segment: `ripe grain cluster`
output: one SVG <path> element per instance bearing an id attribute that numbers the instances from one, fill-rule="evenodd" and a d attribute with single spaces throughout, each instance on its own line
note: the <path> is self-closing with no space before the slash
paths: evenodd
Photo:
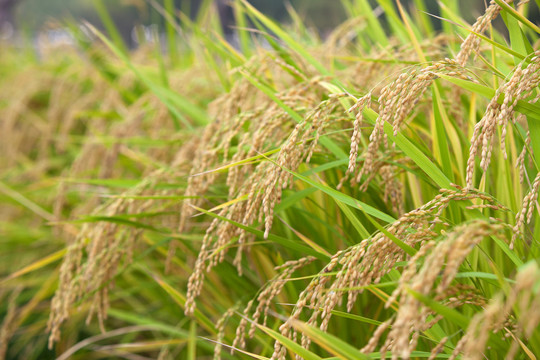
<path id="1" fill-rule="evenodd" d="M 49 255 L 28 250 L 23 265 L 8 260 L 1 290 L 0 359 L 38 359 L 53 351 L 59 358 L 94 356 L 142 356 L 161 359 L 206 358 L 317 359 L 334 356 L 345 359 L 470 359 L 525 358 L 540 354 L 540 236 L 538 196 L 540 189 L 540 70 L 539 29 L 528 17 L 533 3 L 493 0 L 469 26 L 458 11 L 458 2 L 440 3 L 443 30 L 436 32 L 421 0 L 409 9 L 382 0 L 374 10 L 367 0 L 344 0 L 341 4 L 350 18 L 323 41 L 308 29 L 291 6 L 291 30 L 275 23 L 243 0 L 233 2 L 238 22 L 238 49 L 225 42 L 213 20 L 214 8 L 203 9 L 198 23 L 152 4 L 167 19 L 169 52 L 165 55 L 150 44 L 130 54 L 93 27 L 94 44 L 80 34 L 79 54 L 68 49 L 40 62 L 21 63 L 9 80 L 26 84 L 15 92 L 0 78 L 0 192 L 5 202 L 0 209 L 8 240 L 2 250 L 17 252 L 44 245 Z M 15 68 L 18 57 L 1 52 L 0 61 Z M 175 43 L 185 52 L 185 59 L 176 57 Z"/>

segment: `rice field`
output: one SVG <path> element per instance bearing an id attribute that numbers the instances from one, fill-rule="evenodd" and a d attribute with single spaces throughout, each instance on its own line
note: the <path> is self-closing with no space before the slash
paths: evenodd
<path id="1" fill-rule="evenodd" d="M 348 19 L 323 40 L 290 5 L 290 24 L 277 24 L 244 0 L 232 2 L 238 27 L 236 45 L 224 39 L 215 8 L 207 1 L 195 20 L 174 11 L 171 1 L 152 4 L 166 21 L 166 38 L 129 51 L 103 10 L 105 31 L 88 24 L 69 24 L 76 46 L 52 46 L 40 57 L 7 43 L 0 46 L 0 359 L 307 359 L 536 359 L 540 354 L 540 166 L 540 29 L 530 15 L 538 3 L 492 0 L 471 23 L 457 1 L 440 2 L 440 29 L 422 0 L 414 0 L 405 9 L 399 1 L 341 0 Z"/>

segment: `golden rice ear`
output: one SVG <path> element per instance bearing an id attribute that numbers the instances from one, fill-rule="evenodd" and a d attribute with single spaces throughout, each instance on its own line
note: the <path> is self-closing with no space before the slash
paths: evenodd
<path id="1" fill-rule="evenodd" d="M 449 288 L 457 273 L 459 268 L 469 253 L 486 237 L 500 233 L 505 227 L 500 224 L 492 224 L 482 221 L 472 223 L 461 226 L 446 235 L 444 239 L 436 243 L 426 244 L 429 248 L 425 252 L 421 249 L 409 262 L 407 269 L 399 281 L 398 287 L 387 302 L 387 306 L 399 296 L 399 305 L 396 316 L 392 323 L 391 327 L 383 347 L 395 353 L 402 358 L 409 358 L 416 348 L 418 335 L 432 327 L 441 318 L 435 317 L 433 321 L 428 321 L 428 316 L 433 314 L 432 310 L 421 302 L 410 290 L 420 294 L 442 300 L 445 293 Z M 436 285 L 437 280 L 442 271 L 440 282 Z M 417 261 L 423 256 L 421 265 Z M 463 305 L 458 301 L 452 305 Z M 416 256 L 422 251 L 422 256 Z"/>
<path id="2" fill-rule="evenodd" d="M 519 174 L 520 184 L 523 184 L 525 179 L 526 173 L 526 163 L 525 165 L 526 159 L 527 151 L 531 144 L 531 139 L 530 132 L 528 129 L 527 131 L 524 145 L 520 154 L 517 159 L 516 165 L 519 169 Z"/>
<path id="3" fill-rule="evenodd" d="M 487 109 L 481 120 L 475 125 L 470 147 L 469 156 L 467 163 L 466 178 L 467 187 L 473 187 L 474 177 L 475 161 L 479 151 L 481 160 L 480 167 L 485 173 L 491 161 L 493 144 L 497 126 L 501 126 L 501 134 L 500 145 L 504 158 L 506 158 L 506 150 L 505 143 L 506 131 L 509 120 L 515 123 L 515 107 L 519 101 L 530 97 L 537 87 L 540 82 L 540 51 L 536 51 L 525 69 L 522 69 L 524 62 L 517 65 L 510 79 L 499 87 L 488 105 Z M 520 161 L 524 161 L 525 154 L 523 152 L 523 159 L 520 154 Z M 500 97 L 504 97 L 502 104 L 499 104 Z M 539 99 L 537 97 L 529 101 L 535 102 Z"/>
<path id="4" fill-rule="evenodd" d="M 349 109 L 349 112 L 356 111 L 355 121 L 353 127 L 353 133 L 351 139 L 348 168 L 345 174 L 340 181 L 337 187 L 338 190 L 340 190 L 345 182 L 351 174 L 354 174 L 357 164 L 359 146 L 361 138 L 361 125 L 363 124 L 364 118 L 363 111 L 367 108 L 369 109 L 371 107 L 371 103 L 372 93 L 368 92 L 367 94 L 358 99 L 354 106 Z"/>
<path id="5" fill-rule="evenodd" d="M 514 249 L 513 248 L 515 241 L 518 237 L 523 236 L 522 228 L 525 224 L 529 224 L 532 220 L 533 214 L 537 206 L 537 202 L 540 189 L 540 171 L 534 180 L 530 190 L 524 198 L 521 208 L 516 216 L 515 225 L 513 229 L 513 234 L 512 239 L 510 245 L 510 249 Z"/>
<path id="6" fill-rule="evenodd" d="M 454 278 L 457 270 L 467 255 L 479 241 L 489 235 L 496 234 L 509 227 L 503 224 L 479 221 L 452 229 L 450 225 L 442 222 L 443 213 L 452 202 L 480 199 L 488 205 L 501 210 L 505 209 L 491 197 L 479 192 L 458 187 L 456 190 L 445 189 L 432 200 L 421 207 L 403 215 L 387 228 L 388 232 L 410 246 L 419 248 L 416 254 L 410 258 L 390 237 L 381 232 L 368 239 L 362 240 L 359 244 L 338 252 L 333 256 L 328 264 L 300 295 L 293 311 L 288 319 L 280 328 L 281 334 L 293 339 L 298 335 L 291 324 L 300 318 L 303 311 L 309 309 L 311 315 L 306 324 L 319 327 L 322 331 L 327 329 L 334 309 L 342 303 L 347 294 L 347 311 L 351 311 L 359 295 L 364 287 L 378 283 L 393 267 L 399 261 L 408 261 L 408 266 L 401 276 L 398 287 L 385 304 L 389 306 L 400 299 L 396 317 L 388 321 L 392 328 L 380 350 L 406 354 L 413 350 L 420 332 L 432 326 L 426 320 L 431 311 L 407 291 L 410 288 L 426 295 L 443 296 Z M 370 350 L 378 343 L 382 333 L 387 329 L 382 325 L 365 346 Z M 277 341 L 272 359 L 285 360 L 284 347 Z M 308 349 L 311 340 L 302 334 L 302 345 Z M 444 267 L 441 285 L 435 286 L 436 280 Z M 324 274 L 336 270 L 335 278 Z M 445 236 L 439 243 L 432 240 L 440 236 Z M 435 232 L 435 224 L 440 224 L 440 228 Z M 400 330 L 393 330 L 395 323 Z"/>
<path id="7" fill-rule="evenodd" d="M 312 97 L 305 98 L 306 103 L 295 109 L 305 114 L 304 120 L 300 123 L 295 124 L 288 134 L 283 134 L 283 130 L 292 128 L 290 116 L 274 103 L 266 103 L 266 109 L 256 110 L 263 120 L 253 119 L 258 122 L 253 128 L 254 136 L 242 138 L 251 149 L 248 153 L 241 152 L 247 158 L 263 153 L 263 148 L 268 146 L 269 140 L 273 139 L 275 143 L 281 143 L 280 149 L 274 162 L 264 161 L 251 168 L 251 172 L 231 170 L 226 182 L 239 190 L 232 192 L 229 188 L 229 200 L 234 202 L 231 205 L 220 210 L 219 215 L 233 221 L 248 226 L 264 219 L 264 237 L 267 238 L 272 227 L 275 207 L 281 200 L 283 189 L 292 185 L 293 175 L 284 169 L 296 171 L 301 164 L 310 160 L 322 132 L 332 119 L 332 115 L 340 105 L 338 96 L 334 96 L 325 101 Z M 233 262 L 242 275 L 241 256 L 255 237 L 230 222 L 215 219 L 207 230 L 200 252 L 189 280 L 186 307 L 186 315 L 194 311 L 196 299 L 200 294 L 206 273 L 224 259 L 229 242 L 236 236 L 237 252 Z M 282 99 L 304 97 L 308 92 L 313 90 L 311 86 L 318 86 L 320 79 L 314 79 L 309 86 L 299 83 L 278 95 Z M 246 197 L 247 201 L 233 201 L 242 196 Z M 218 256 L 212 255 L 217 252 Z"/>
<path id="8" fill-rule="evenodd" d="M 473 317 L 466 332 L 458 343 L 452 354 L 452 360 L 461 354 L 464 359 L 473 360 L 484 359 L 483 354 L 486 349 L 489 337 L 493 335 L 501 336 L 497 333 L 503 331 L 507 332 L 501 335 L 512 340 L 512 344 L 505 356 L 508 359 L 514 359 L 520 347 L 520 338 L 528 338 L 540 324 L 540 294 L 538 285 L 540 281 L 540 270 L 536 262 L 532 261 L 521 268 L 516 277 L 516 282 L 511 287 L 507 294 L 500 293 L 496 295 L 484 309 Z M 513 314 L 519 314 L 516 318 Z"/>
<path id="9" fill-rule="evenodd" d="M 244 349 L 246 344 L 246 336 L 253 339 L 258 324 L 262 324 L 263 326 L 267 326 L 268 315 L 272 301 L 281 293 L 288 280 L 292 277 L 293 273 L 299 269 L 308 265 L 317 259 L 310 256 L 296 260 L 288 261 L 274 269 L 281 272 L 273 279 L 269 281 L 259 293 L 256 298 L 249 301 L 243 312 L 243 317 L 236 332 L 236 335 L 231 348 Z M 254 304 L 258 304 L 253 311 L 252 309 Z M 250 324 L 248 329 L 248 318 Z"/>
<path id="10" fill-rule="evenodd" d="M 491 1 L 484 14 L 477 18 L 472 27 L 471 32 L 463 42 L 460 50 L 455 59 L 460 66 L 464 66 L 472 54 L 477 52 L 482 39 L 475 34 L 483 34 L 488 29 L 492 22 L 499 14 L 502 8 L 495 1 Z M 515 2 L 512 0 L 503 0 L 504 2 L 509 3 Z"/>
<path id="11" fill-rule="evenodd" d="M 342 188 L 347 180 L 366 192 L 370 182 L 380 181 L 382 189 L 375 203 L 387 202 L 399 218 L 382 232 L 334 254 L 323 269 L 302 291 L 291 314 L 279 328 L 281 334 L 308 348 L 312 340 L 307 335 L 298 333 L 293 323 L 306 317 L 307 324 L 327 330 L 336 308 L 342 305 L 349 311 L 354 310 L 363 289 L 378 283 L 393 270 L 402 272 L 396 288 L 385 303 L 396 311 L 372 332 L 361 351 L 392 351 L 394 357 L 408 358 L 417 347 L 420 334 L 441 319 L 409 293 L 412 289 L 449 307 L 460 306 L 467 302 L 486 307 L 483 313 L 473 320 L 467 334 L 459 341 L 453 355 L 475 358 L 484 351 L 490 331 L 509 326 L 512 336 L 529 335 L 540 322 L 539 305 L 530 278 L 538 279 L 538 267 L 523 269 L 509 294 L 496 298 L 488 306 L 471 291 L 462 298 L 448 298 L 462 290 L 454 280 L 459 267 L 473 248 L 485 237 L 509 231 L 509 225 L 493 220 L 475 220 L 462 226 L 452 227 L 444 216 L 450 203 L 466 201 L 466 209 L 508 211 L 494 199 L 474 189 L 474 170 L 477 156 L 481 158 L 480 168 L 485 172 L 491 160 L 494 134 L 501 127 L 501 150 L 504 156 L 506 131 L 509 121 L 514 121 L 514 109 L 518 100 L 529 99 L 540 82 L 540 51 L 526 65 L 520 64 L 509 79 L 501 85 L 482 119 L 475 127 L 467 164 L 466 188 L 443 189 L 432 201 L 406 213 L 402 185 L 396 175 L 409 165 L 396 147 L 390 146 L 383 128 L 388 122 L 396 135 L 405 128 L 415 109 L 430 100 L 426 92 L 440 73 L 470 80 L 464 67 L 471 55 L 479 51 L 480 40 L 476 33 L 484 33 L 501 10 L 493 1 L 484 14 L 478 18 L 456 57 L 418 65 L 416 54 L 405 46 L 386 49 L 397 53 L 400 60 L 413 60 L 416 65 L 400 70 L 380 87 L 378 82 L 402 65 L 373 61 L 368 67 L 363 61 L 352 70 L 335 70 L 335 74 L 362 95 L 349 111 L 355 111 L 347 169 L 340 180 L 341 168 L 328 176 Z M 262 49 L 256 49 L 257 55 L 232 72 L 246 73 L 273 84 L 276 90 L 273 100 L 246 79 L 236 81 L 230 92 L 212 101 L 209 111 L 214 119 L 199 136 L 186 135 L 186 141 L 178 152 L 167 149 L 151 158 L 173 166 L 156 171 L 145 169 L 140 185 L 124 193 L 125 197 L 105 200 L 97 195 L 83 204 L 95 215 L 113 217 L 122 214 L 143 215 L 156 205 L 178 212 L 167 218 L 169 228 L 185 233 L 203 229 L 204 236 L 187 288 L 185 315 L 193 314 L 208 272 L 225 260 L 231 249 L 236 250 L 231 262 L 242 276 L 246 256 L 254 242 L 255 236 L 231 222 L 263 230 L 264 238 L 268 239 L 274 223 L 274 213 L 285 188 L 295 186 L 294 177 L 287 170 L 303 171 L 303 165 L 320 159 L 317 148 L 322 135 L 340 137 L 348 130 L 342 124 L 348 94 L 328 94 L 321 77 L 297 54 L 289 54 L 296 66 Z M 117 90 L 104 81 L 97 81 L 91 94 L 85 94 L 80 83 L 44 77 L 42 82 L 52 89 L 47 117 L 53 118 L 39 140 L 39 132 L 26 124 L 17 127 L 22 112 L 43 85 L 31 81 L 28 93 L 21 93 L 8 110 L 0 132 L 0 147 L 5 148 L 9 164 L 18 155 L 27 156 L 31 151 L 31 144 L 25 143 L 22 132 L 27 131 L 42 150 L 51 145 L 56 131 L 61 135 L 54 150 L 67 151 L 70 134 L 78 124 L 80 114 L 96 109 L 118 112 L 124 120 L 112 126 L 104 119 L 99 119 L 85 135 L 87 141 L 67 176 L 73 177 L 91 170 L 103 178 L 115 178 L 118 160 L 124 149 L 123 140 L 142 134 L 156 134 L 141 122 L 148 108 L 156 108 L 154 126 L 168 132 L 171 128 L 169 111 L 150 92 L 127 104 Z M 111 285 L 121 266 L 131 260 L 142 230 L 122 227 L 115 222 L 86 223 L 68 248 L 60 270 L 60 283 L 52 302 L 48 328 L 50 332 L 49 347 L 60 338 L 60 329 L 78 300 L 89 298 L 90 306 L 89 321 L 95 314 L 102 329 L 107 314 Z M 233 344 L 234 348 L 245 349 L 247 337 L 253 337 L 256 323 L 266 325 L 272 302 L 297 270 L 314 262 L 314 257 L 304 257 L 284 264 L 276 278 L 266 284 L 244 309 Z M 517 216 L 510 248 L 522 233 L 522 227 L 532 221 L 540 188 L 540 173 L 534 180 Z M 353 19 L 333 34 L 322 50 L 333 52 L 346 50 L 348 31 L 364 19 Z M 207 223 L 194 216 L 199 209 L 211 203 L 214 188 L 227 199 L 212 209 L 220 218 Z M 364 110 L 379 113 L 366 147 L 362 150 Z M 134 196 L 157 194 L 185 196 L 182 202 L 163 204 L 156 200 L 134 202 Z M 219 359 L 227 323 L 235 308 L 228 310 L 216 324 L 218 344 L 214 356 Z M 175 182 L 178 178 L 187 179 L 187 187 L 158 192 L 157 182 Z M 1 344 L 9 336 L 13 310 L 9 306 L 5 322 L 0 333 L 0 358 L 3 350 Z M 526 149 L 532 141 L 528 132 L 524 149 L 517 159 L 522 181 L 526 175 Z M 176 251 L 183 243 L 174 239 L 170 244 L 165 267 L 171 270 Z M 118 77 L 118 87 L 134 88 L 136 79 L 131 72 Z M 286 359 L 285 346 L 275 341 L 272 359 Z M 430 349 L 433 360 L 449 340 L 446 336 Z M 432 49 L 440 60 L 447 54 L 437 46 L 447 41 L 440 38 Z M 97 141 L 104 133 L 115 139 L 111 148 Z M 55 215 L 61 217 L 65 188 L 59 194 Z M 171 89 L 180 89 L 185 79 L 180 75 L 171 80 Z M 421 132 L 430 128 L 420 123 L 419 141 L 436 142 Z M 526 317 L 518 321 L 507 315 L 516 309 Z M 428 185 L 414 201 L 434 192 Z M 259 157 L 273 150 L 271 162 Z M 511 358 L 518 345 L 517 339 L 507 356 Z M 322 62 L 339 58 L 321 54 Z M 374 59 L 382 59 L 384 51 L 374 55 Z M 64 110 L 68 101 L 74 102 L 69 110 Z M 140 62 L 149 54 L 141 52 Z M 474 116 L 476 104 L 469 109 Z M 348 223 L 338 231 L 347 231 Z M 43 173 L 36 169 L 35 177 Z"/>
<path id="12" fill-rule="evenodd" d="M 6 301 L 7 305 L 7 312 L 4 317 L 1 323 L 0 328 L 0 359 L 6 359 L 6 353 L 8 349 L 8 345 L 11 338 L 16 330 L 17 313 L 19 309 L 17 306 L 17 300 L 24 288 L 20 285 L 13 290 L 9 296 Z M 0 293 L 0 299 L 3 298 L 4 293 Z"/>
<path id="13" fill-rule="evenodd" d="M 50 332 L 49 341 L 49 348 L 60 339 L 60 327 L 69 317 L 70 311 L 75 302 L 90 293 L 91 305 L 87 321 L 96 313 L 101 327 L 107 316 L 108 304 L 108 294 L 114 277 L 122 262 L 131 262 L 135 240 L 141 235 L 141 230 L 137 228 L 124 228 L 120 229 L 117 223 L 101 221 L 94 224 L 90 223 L 85 223 L 76 238 L 69 246 L 60 269 L 59 282 L 58 288 L 51 302 L 51 311 L 47 327 Z M 119 198 L 110 201 L 99 209 L 97 213 L 103 216 L 108 217 L 123 213 L 144 213 L 152 203 L 134 205 L 134 200 Z M 152 186 L 151 182 L 145 182 L 130 190 L 126 195 L 138 194 L 147 186 Z"/>
<path id="14" fill-rule="evenodd" d="M 221 353 L 225 336 L 225 329 L 228 321 L 234 314 L 236 310 L 236 307 L 232 307 L 227 310 L 220 318 L 216 324 L 217 335 L 216 340 L 216 344 L 214 348 L 214 352 L 213 359 L 217 360 L 221 359 Z M 234 345 L 233 348 L 234 350 Z"/>
<path id="15" fill-rule="evenodd" d="M 391 124 L 395 135 L 399 132 L 405 121 L 425 92 L 441 72 L 460 78 L 468 79 L 465 69 L 452 59 L 443 59 L 423 68 L 418 68 L 402 73 L 393 81 L 382 88 L 378 100 L 378 115 L 373 129 L 369 137 L 369 143 L 363 155 L 364 162 L 360 171 L 353 180 L 354 183 L 360 183 L 363 176 L 367 176 L 359 189 L 365 192 L 370 182 L 378 173 L 385 178 L 393 177 L 394 172 L 389 173 L 390 167 L 382 166 L 381 147 L 384 154 L 388 154 L 393 151 L 388 145 L 387 137 L 383 130 L 385 122 Z M 354 170 L 358 156 L 358 143 L 360 139 L 359 127 L 363 117 L 362 111 L 371 106 L 371 91 L 359 100 L 353 109 L 357 111 L 357 118 L 355 122 L 351 145 L 348 170 L 338 186 L 342 187 L 345 180 Z M 386 197 L 391 200 L 392 206 L 398 214 L 402 214 L 403 210 L 399 187 L 391 182 L 382 182 L 389 187 L 385 189 Z"/>
<path id="16" fill-rule="evenodd" d="M 472 32 L 462 44 L 461 49 L 454 59 L 447 59 L 436 62 L 426 67 L 410 72 L 403 72 L 392 82 L 382 89 L 378 100 L 379 106 L 379 115 L 369 139 L 368 147 L 364 155 L 364 164 L 355 181 L 360 182 L 361 176 L 374 173 L 379 151 L 382 144 L 386 147 L 386 136 L 383 130 L 384 122 L 393 125 L 394 135 L 399 131 L 408 115 L 427 89 L 437 77 L 437 73 L 447 73 L 464 78 L 468 78 L 464 73 L 463 67 L 472 53 L 476 51 L 480 43 L 480 38 Z M 359 136 L 357 129 L 362 118 L 362 112 L 365 107 L 370 107 L 372 103 L 366 103 L 368 94 L 360 99 L 358 104 L 358 114 L 359 120 L 355 122 L 353 136 L 351 140 L 351 146 L 349 167 L 345 176 L 338 185 L 341 189 L 345 178 L 354 170 L 357 157 L 357 151 Z M 472 29 L 477 33 L 483 33 L 498 15 L 502 8 L 493 1 L 484 14 L 478 18 Z M 395 200 L 400 196 L 394 196 L 393 207 L 400 212 L 399 203 Z M 367 189 L 368 181 L 374 177 L 370 175 L 361 188 Z"/>

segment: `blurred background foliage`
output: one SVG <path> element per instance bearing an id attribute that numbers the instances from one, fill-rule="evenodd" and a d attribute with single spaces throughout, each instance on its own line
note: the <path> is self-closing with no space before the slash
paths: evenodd
<path id="1" fill-rule="evenodd" d="M 21 0 L 15 11 L 15 18 L 19 26 L 32 31 L 36 31 L 52 20 L 57 20 L 68 17 L 77 20 L 85 20 L 99 25 L 100 21 L 93 4 L 93 0 L 73 0 L 69 1 L 57 0 Z M 106 6 L 115 22 L 124 35 L 129 33 L 132 28 L 137 25 L 146 25 L 163 22 L 163 18 L 159 16 L 149 3 L 144 0 L 118 0 L 114 1 L 106 1 Z M 307 19 L 311 19 L 312 25 L 324 31 L 330 29 L 339 24 L 345 19 L 345 14 L 340 2 L 324 0 L 291 0 L 290 3 L 301 13 L 305 14 Z M 280 20 L 285 20 L 287 15 L 285 1 L 277 0 L 251 0 L 250 3 L 271 17 Z M 189 13 L 194 16 L 203 0 L 175 0 L 176 8 L 185 13 Z"/>
<path id="2" fill-rule="evenodd" d="M 13 21 L 18 29 L 28 34 L 34 34 L 39 30 L 57 27 L 66 19 L 83 20 L 88 21 L 102 29 L 100 18 L 95 9 L 95 0 L 15 0 L 16 4 L 14 10 Z M 250 0 L 250 3 L 270 17 L 287 23 L 287 3 L 293 6 L 303 18 L 307 20 L 307 24 L 318 31 L 323 37 L 335 27 L 343 22 L 345 18 L 345 12 L 341 2 L 330 0 Z M 163 26 L 163 17 L 158 14 L 149 1 L 141 0 L 115 0 L 105 2 L 107 8 L 117 27 L 127 41 L 131 43 L 131 30 L 138 25 L 157 24 Z M 480 14 L 483 8 L 483 0 L 463 0 L 460 7 L 468 9 L 462 13 L 471 16 L 466 20 L 471 21 Z M 185 13 L 189 13 L 192 17 L 196 15 L 198 9 L 205 0 L 175 0 L 176 8 Z M 438 6 L 436 0 L 426 2 L 428 12 L 438 16 Z M 401 0 L 405 6 L 412 4 L 415 0 Z M 435 17 L 433 22 L 438 23 Z M 0 0 L 4 1 L 15 1 L 13 0 Z"/>

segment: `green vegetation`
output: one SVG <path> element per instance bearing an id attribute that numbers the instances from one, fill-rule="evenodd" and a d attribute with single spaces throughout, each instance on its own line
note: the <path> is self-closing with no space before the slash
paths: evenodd
<path id="1" fill-rule="evenodd" d="M 540 185 L 539 27 L 526 17 L 533 5 L 495 0 L 472 26 L 462 19 L 457 2 L 441 3 L 442 31 L 436 32 L 421 0 L 408 9 L 380 0 L 375 8 L 368 0 L 342 0 L 348 19 L 323 41 L 314 35 L 291 6 L 289 26 L 278 25 L 243 0 L 235 1 L 239 51 L 224 40 L 214 9 L 207 1 L 195 21 L 171 11 L 172 1 L 157 9 L 168 23 L 164 44 L 147 44 L 130 54 L 102 13 L 110 38 L 88 24 L 93 44 L 73 25 L 78 48 L 50 48 L 39 63 L 30 54 L 4 48 L 0 54 L 0 356 L 6 359 L 287 359 L 296 355 L 305 359 L 536 359 L 540 353 L 540 236 L 538 196 Z M 503 19 L 507 35 L 490 26 L 497 17 Z"/>

